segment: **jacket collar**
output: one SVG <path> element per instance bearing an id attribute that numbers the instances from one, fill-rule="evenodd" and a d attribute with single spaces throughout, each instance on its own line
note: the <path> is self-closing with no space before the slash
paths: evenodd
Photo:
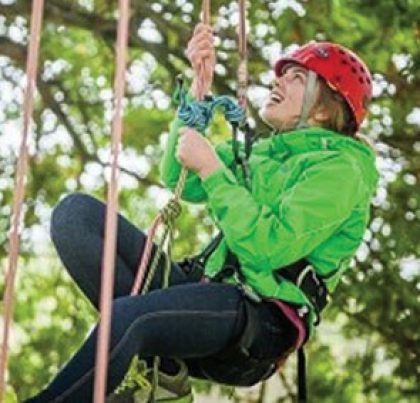
<path id="1" fill-rule="evenodd" d="M 372 149 L 356 139 L 339 134 L 333 131 L 317 127 L 303 129 L 280 133 L 275 131 L 270 139 L 271 143 L 271 148 L 274 153 L 282 153 L 286 152 L 290 155 L 298 154 L 312 151 L 329 150 L 342 150 L 358 152 L 370 159 L 375 159 L 375 154 Z"/>
<path id="2" fill-rule="evenodd" d="M 329 150 L 338 151 L 352 156 L 361 166 L 362 170 L 367 176 L 370 183 L 376 183 L 378 174 L 375 166 L 376 154 L 371 148 L 356 139 L 342 135 L 333 131 L 317 127 L 312 127 L 303 129 L 280 133 L 275 131 L 270 139 L 270 149 L 272 157 L 276 159 L 278 158 L 282 159 L 289 156 L 315 151 Z"/>

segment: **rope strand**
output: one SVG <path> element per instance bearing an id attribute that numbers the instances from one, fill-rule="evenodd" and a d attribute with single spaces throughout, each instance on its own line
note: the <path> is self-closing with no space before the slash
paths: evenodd
<path id="1" fill-rule="evenodd" d="M 119 12 L 117 35 L 116 54 L 117 66 L 114 81 L 114 111 L 112 128 L 111 177 L 108 189 L 104 249 L 102 268 L 100 310 L 101 317 L 99 327 L 95 371 L 94 396 L 94 403 L 103 403 L 105 398 L 107 375 L 109 341 L 111 321 L 111 311 L 113 295 L 116 245 L 119 170 L 118 163 L 119 151 L 121 147 L 122 131 L 123 99 L 124 95 L 127 47 L 128 39 L 130 0 L 119 0 L 118 8 Z"/>
<path id="2" fill-rule="evenodd" d="M 248 76 L 247 60 L 248 56 L 247 51 L 247 40 L 246 17 L 246 0 L 239 0 L 239 33 L 238 37 L 239 57 L 239 64 L 237 73 L 238 87 L 237 92 L 237 96 L 239 104 L 246 110 L 247 108 L 247 98 Z"/>
<path id="3" fill-rule="evenodd" d="M 23 110 L 23 119 L 22 136 L 17 163 L 12 211 L 11 226 L 7 272 L 5 276 L 4 315 L 3 340 L 0 355 L 0 403 L 3 401 L 5 390 L 5 374 L 7 366 L 8 352 L 8 344 L 9 332 L 13 315 L 14 295 L 14 290 L 20 241 L 20 225 L 23 218 L 23 206 L 28 158 L 28 141 L 30 128 L 31 118 L 33 111 L 33 97 L 36 85 L 36 80 L 38 65 L 38 61 L 44 4 L 44 0 L 33 0 L 32 5 L 31 26 L 28 55 L 26 69 L 26 86 Z"/>

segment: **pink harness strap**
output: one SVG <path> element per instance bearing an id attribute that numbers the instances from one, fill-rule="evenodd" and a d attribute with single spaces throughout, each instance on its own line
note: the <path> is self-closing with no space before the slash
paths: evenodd
<path id="1" fill-rule="evenodd" d="M 304 320 L 299 316 L 295 308 L 294 308 L 285 302 L 279 300 L 273 299 L 269 300 L 276 305 L 290 321 L 295 327 L 298 333 L 297 337 L 295 342 L 294 349 L 299 349 L 303 344 L 305 340 L 307 331 Z"/>

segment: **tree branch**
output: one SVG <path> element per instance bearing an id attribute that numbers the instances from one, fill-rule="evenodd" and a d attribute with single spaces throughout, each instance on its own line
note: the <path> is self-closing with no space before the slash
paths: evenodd
<path id="1" fill-rule="evenodd" d="M 1 54 L 11 59 L 18 65 L 23 69 L 25 64 L 26 58 L 27 48 L 24 46 L 13 41 L 6 37 L 0 37 L 0 44 Z"/>

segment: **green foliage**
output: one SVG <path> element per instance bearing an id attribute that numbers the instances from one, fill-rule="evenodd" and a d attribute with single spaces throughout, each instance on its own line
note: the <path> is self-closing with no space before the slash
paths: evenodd
<path id="1" fill-rule="evenodd" d="M 93 309 L 84 298 L 69 277 L 63 270 L 56 257 L 46 257 L 26 260 L 19 263 L 20 270 L 16 285 L 16 299 L 14 319 L 15 323 L 10 336 L 11 344 L 9 371 L 10 384 L 18 394 L 20 401 L 39 391 L 40 387 L 46 384 L 62 365 L 70 358 L 72 351 L 63 347 L 70 343 L 73 349 L 81 345 L 89 328 L 94 322 L 96 315 Z"/>
<path id="2" fill-rule="evenodd" d="M 336 41 L 358 52 L 374 72 L 375 92 L 370 118 L 361 130 L 379 143 L 379 163 L 382 173 L 380 188 L 372 206 L 372 221 L 362 246 L 335 294 L 325 320 L 310 348 L 310 395 L 313 402 L 414 402 L 420 393 L 419 336 L 417 321 L 419 315 L 420 195 L 420 125 L 419 120 L 420 90 L 419 2 L 411 0 L 344 0 L 290 1 L 261 0 L 249 2 L 250 39 L 249 66 L 252 86 L 268 85 L 269 60 L 274 59 L 282 49 L 314 39 Z M 115 2 L 100 0 L 47 0 L 42 39 L 38 86 L 25 211 L 25 229 L 22 235 L 22 258 L 20 263 L 8 381 L 20 401 L 40 390 L 79 346 L 96 319 L 96 314 L 67 276 L 56 256 L 39 241 L 39 233 L 45 236 L 52 207 L 62 195 L 76 190 L 90 193 L 104 200 L 106 193 L 104 175 L 108 162 L 113 77 L 115 66 Z M 120 206 L 123 213 L 141 228 L 146 228 L 169 194 L 159 184 L 158 169 L 168 125 L 175 111 L 168 106 L 176 75 L 182 72 L 189 74 L 183 52 L 199 13 L 200 2 L 162 0 L 158 2 L 132 2 L 128 78 L 124 124 L 124 153 Z M 15 161 L 14 144 L 18 138 L 25 53 L 24 42 L 29 14 L 29 0 L 0 3 L 0 258 L 5 263 Z M 235 39 L 234 2 L 213 0 L 212 5 L 218 41 L 219 65 L 214 88 L 217 93 L 234 94 L 237 54 L 231 43 Z M 177 259 L 198 250 L 210 236 L 213 228 L 203 206 L 186 206 L 177 226 L 175 255 Z M 258 388 L 257 395 L 235 392 L 234 401 L 291 401 L 295 393 L 293 359 L 274 388 Z M 229 131 L 218 115 L 210 131 L 210 140 L 216 142 L 227 138 Z M 258 106 L 254 99 L 250 109 L 259 130 L 265 130 L 256 113 Z M 211 383 L 198 382 L 195 390 L 204 394 L 211 392 Z M 229 395 L 229 390 L 221 387 L 220 394 Z M 7 400 L 13 402 L 12 392 L 8 392 Z M 4 290 L 4 280 L 0 278 L 0 290 Z"/>

